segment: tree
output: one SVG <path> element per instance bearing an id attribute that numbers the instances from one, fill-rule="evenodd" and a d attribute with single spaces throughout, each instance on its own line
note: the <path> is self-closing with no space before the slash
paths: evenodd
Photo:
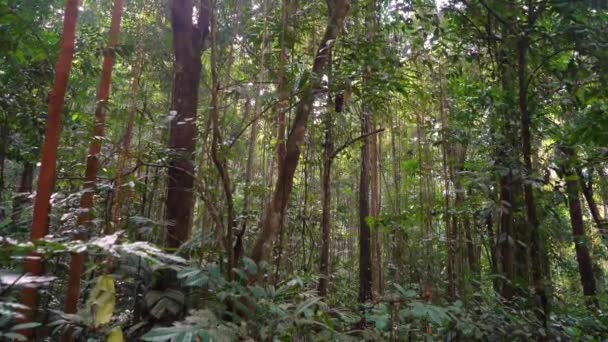
<path id="1" fill-rule="evenodd" d="M 252 259 L 258 263 L 265 259 L 269 252 L 268 244 L 276 239 L 293 186 L 293 177 L 299 161 L 300 149 L 305 137 L 307 123 L 313 104 L 315 91 L 319 89 L 321 76 L 328 61 L 329 49 L 336 40 L 350 7 L 350 2 L 346 0 L 335 0 L 334 5 L 335 9 L 329 18 L 325 32 L 315 56 L 311 74 L 311 84 L 306 86 L 296 110 L 296 115 L 286 142 L 286 148 L 285 157 L 277 162 L 282 164 L 281 171 L 278 175 L 273 196 L 265 213 L 261 230 L 252 252 Z"/>
<path id="2" fill-rule="evenodd" d="M 50 209 L 50 198 L 53 190 L 61 125 L 61 115 L 63 110 L 65 95 L 74 53 L 74 44 L 76 32 L 76 25 L 78 10 L 78 0 L 67 0 L 65 7 L 62 36 L 59 58 L 56 65 L 54 85 L 49 97 L 48 115 L 46 125 L 36 195 L 34 203 L 34 211 L 30 239 L 34 242 L 45 237 L 48 232 L 48 216 Z M 31 309 L 24 312 L 24 322 L 31 322 L 35 316 L 39 301 L 38 291 L 34 288 L 25 288 L 22 293 L 22 303 Z M 31 275 L 38 276 L 43 273 L 43 264 L 40 256 L 33 254 L 26 259 L 24 270 Z M 31 331 L 27 331 L 27 335 L 31 336 Z"/>
<path id="3" fill-rule="evenodd" d="M 196 140 L 196 123 L 201 66 L 201 57 L 209 31 L 209 24 L 211 7 L 208 0 L 201 0 L 198 7 L 198 15 L 197 22 L 193 23 L 193 0 L 173 0 L 170 7 L 173 36 L 173 46 L 175 59 L 171 109 L 171 126 L 168 146 L 172 152 L 169 164 L 166 203 L 166 246 L 173 248 L 177 248 L 189 238 L 192 222 L 194 173 L 193 156 Z"/>

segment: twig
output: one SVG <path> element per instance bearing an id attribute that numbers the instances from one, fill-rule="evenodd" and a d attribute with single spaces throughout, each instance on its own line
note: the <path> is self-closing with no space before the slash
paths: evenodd
<path id="1" fill-rule="evenodd" d="M 385 128 L 382 128 L 375 131 L 368 133 L 362 135 L 355 138 L 351 139 L 345 143 L 333 152 L 328 158 L 329 160 L 333 159 L 341 152 L 348 147 L 354 143 L 367 137 L 385 131 Z"/>

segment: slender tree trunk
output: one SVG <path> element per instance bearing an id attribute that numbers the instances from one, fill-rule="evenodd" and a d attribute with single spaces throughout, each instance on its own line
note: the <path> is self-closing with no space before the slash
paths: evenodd
<path id="1" fill-rule="evenodd" d="M 0 126 L 0 224 L 5 218 L 5 210 L 3 204 L 3 196 L 5 188 L 5 164 L 6 160 L 8 139 L 9 129 L 5 119 L 4 122 Z"/>
<path id="2" fill-rule="evenodd" d="M 529 232 L 529 248 L 531 259 L 531 267 L 535 298 L 535 302 L 538 307 L 538 317 L 546 330 L 547 328 L 548 300 L 546 293 L 542 268 L 541 252 L 540 225 L 537 216 L 533 189 L 530 182 L 524 182 L 524 199 L 526 208 L 527 228 Z M 518 42 L 518 77 L 519 91 L 518 91 L 521 126 L 522 146 L 522 152 L 524 161 L 525 173 L 528 177 L 532 175 L 532 155 L 531 134 L 530 130 L 531 122 L 530 114 L 528 108 L 527 69 L 527 53 L 529 44 L 527 36 L 523 36 Z"/>
<path id="3" fill-rule="evenodd" d="M 23 169 L 21 173 L 19 189 L 13 200 L 12 217 L 12 221 L 15 225 L 21 221 L 21 217 L 24 204 L 28 202 L 28 198 L 32 191 L 32 187 L 34 176 L 34 165 L 28 161 L 23 162 Z"/>
<path id="4" fill-rule="evenodd" d="M 332 137 L 333 123 L 332 117 L 333 111 L 333 104 L 331 95 L 333 78 L 332 71 L 332 52 L 330 49 L 328 60 L 328 85 L 329 93 L 327 99 L 327 106 L 324 121 L 325 138 L 324 145 L 324 153 L 322 175 L 322 206 L 321 229 L 322 234 L 321 241 L 320 266 L 319 291 L 319 296 L 326 296 L 328 293 L 330 277 L 330 255 L 331 233 L 331 170 L 333 147 L 333 135 Z"/>
<path id="5" fill-rule="evenodd" d="M 171 109 L 174 116 L 172 120 L 168 147 L 173 152 L 169 164 L 166 204 L 166 245 L 171 248 L 177 248 L 189 238 L 192 224 L 194 172 L 193 156 L 196 140 L 196 119 L 201 67 L 201 55 L 206 37 L 209 31 L 210 7 L 209 0 L 201 0 L 197 24 L 193 24 L 193 0 L 173 0 L 170 7 L 173 36 L 173 45 L 175 58 L 174 65 L 174 77 Z"/>
<path id="6" fill-rule="evenodd" d="M 493 283 L 493 288 L 496 293 L 500 293 L 500 287 L 501 283 L 497 276 L 498 276 L 499 272 L 499 256 L 498 258 L 499 247 L 495 236 L 494 229 L 494 221 L 492 213 L 487 213 L 484 219 L 484 224 L 486 229 L 490 258 L 490 268 L 493 278 L 492 285 Z"/>
<path id="7" fill-rule="evenodd" d="M 583 217 L 580 203 L 579 194 L 580 190 L 578 181 L 576 175 L 573 171 L 572 164 L 575 158 L 575 152 L 571 147 L 565 146 L 559 146 L 560 151 L 564 156 L 562 170 L 566 186 L 567 197 L 574 242 L 583 292 L 584 296 L 594 296 L 596 293 L 596 285 L 593 272 L 593 264 L 590 253 L 588 249 L 584 228 Z"/>
<path id="8" fill-rule="evenodd" d="M 376 134 L 370 136 L 370 155 L 371 177 L 371 215 L 374 219 L 374 226 L 371 232 L 372 264 L 372 276 L 373 294 L 374 298 L 380 298 L 382 291 L 382 278 L 381 253 L 379 227 L 378 221 L 380 214 L 380 189 L 381 191 L 379 172 L 379 152 L 378 135 Z M 375 124 L 372 119 L 371 126 L 371 131 L 375 131 Z"/>
<path id="9" fill-rule="evenodd" d="M 602 218 L 597 204 L 594 197 L 592 184 L 586 184 L 585 179 L 579 169 L 577 172 L 580 182 L 582 191 L 587 203 L 593 220 L 597 228 L 601 238 L 605 245 L 608 245 L 608 221 Z M 589 170 L 592 172 L 593 168 Z"/>
<path id="10" fill-rule="evenodd" d="M 244 252 L 243 241 L 244 235 L 247 229 L 247 224 L 249 219 L 250 193 L 251 182 L 253 177 L 253 169 L 255 161 L 255 150 L 258 132 L 259 120 L 255 119 L 254 120 L 251 127 L 251 131 L 249 140 L 247 164 L 246 166 L 245 179 L 243 203 L 241 228 L 236 238 L 234 249 L 234 257 L 235 263 L 238 263 Z M 251 101 L 250 96 L 248 93 L 245 103 L 245 116 L 248 117 L 251 110 Z"/>
<path id="11" fill-rule="evenodd" d="M 228 166 L 225 152 L 220 153 L 219 148 L 223 145 L 223 141 L 220 129 L 218 104 L 219 102 L 219 96 L 218 92 L 220 87 L 219 80 L 217 62 L 218 55 L 217 48 L 217 26 L 216 9 L 214 5 L 211 11 L 211 66 L 212 82 L 211 97 L 210 114 L 212 122 L 213 137 L 211 153 L 213 162 L 218 172 L 226 201 L 227 211 L 227 222 L 224 240 L 224 245 L 228 260 L 228 271 L 231 275 L 232 268 L 236 267 L 234 260 L 232 241 L 233 241 L 233 231 L 236 225 L 236 218 L 230 177 L 228 171 Z"/>
<path id="12" fill-rule="evenodd" d="M 74 50 L 76 24 L 79 4 L 77 0 L 67 0 L 65 10 L 61 43 L 58 61 L 56 65 L 54 85 L 49 99 L 48 114 L 45 131 L 45 136 L 42 148 L 41 163 L 34 206 L 31 233 L 31 240 L 35 241 L 43 238 L 48 232 L 48 217 L 50 210 L 50 199 L 53 188 L 56 171 L 57 150 L 59 142 L 61 126 L 61 116 L 64 105 L 64 99 L 70 72 Z M 21 303 L 31 309 L 23 312 L 22 322 L 31 322 L 36 314 L 39 301 L 38 291 L 34 288 L 23 288 Z M 43 273 L 43 265 L 39 255 L 33 254 L 26 259 L 24 269 L 29 275 L 38 276 Z M 31 339 L 33 333 L 30 329 L 22 332 Z"/>
<path id="13" fill-rule="evenodd" d="M 137 55 L 131 85 L 131 89 L 129 111 L 125 133 L 119 146 L 117 168 L 117 173 L 114 188 L 114 200 L 112 212 L 112 222 L 110 227 L 108 233 L 114 232 L 121 222 L 121 213 L 124 194 L 123 183 L 123 174 L 127 172 L 126 167 L 128 161 L 130 157 L 130 147 L 132 139 L 135 116 L 137 112 L 137 102 L 140 88 L 140 81 L 144 59 L 144 41 L 142 37 L 137 46 Z M 141 22 L 139 30 L 140 37 L 144 35 L 144 26 Z M 141 10 L 145 13 L 145 7 Z"/>
<path id="14" fill-rule="evenodd" d="M 78 215 L 76 223 L 78 231 L 74 239 L 85 239 L 89 236 L 87 229 L 92 217 L 93 203 L 102 142 L 105 134 L 105 112 L 110 93 L 114 54 L 118 42 L 123 9 L 123 0 L 115 0 L 113 10 L 107 47 L 104 53 L 100 80 L 96 100 L 96 106 L 92 140 L 88 150 L 83 187 Z M 85 256 L 81 253 L 72 253 L 71 258 L 69 276 L 64 311 L 71 314 L 76 313 L 80 292 L 80 280 Z"/>
<path id="15" fill-rule="evenodd" d="M 312 84 L 304 90 L 297 108 L 291 131 L 287 139 L 285 158 L 279 162 L 283 164 L 281 172 L 278 176 L 272 200 L 265 212 L 261 231 L 253 249 L 252 256 L 254 261 L 259 262 L 266 258 L 269 252 L 268 245 L 276 239 L 293 186 L 293 179 L 299 160 L 300 148 L 304 141 L 307 123 L 313 104 L 315 92 L 320 88 L 320 79 L 328 59 L 329 47 L 335 42 L 350 7 L 350 0 L 335 0 L 335 10 L 328 22 L 324 36 L 319 46 L 313 63 L 311 80 Z"/>
<path id="16" fill-rule="evenodd" d="M 359 191 L 359 287 L 359 302 L 365 302 L 372 299 L 373 273 L 372 267 L 371 235 L 368 220 L 370 213 L 369 181 L 370 165 L 370 146 L 369 137 L 365 137 L 361 147 L 361 161 Z M 362 110 L 361 125 L 361 130 L 363 136 L 370 132 L 370 113 L 365 104 Z"/>

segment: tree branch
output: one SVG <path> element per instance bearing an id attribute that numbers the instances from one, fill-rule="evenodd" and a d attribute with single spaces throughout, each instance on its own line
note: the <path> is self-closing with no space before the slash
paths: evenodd
<path id="1" fill-rule="evenodd" d="M 331 160 L 333 159 L 341 152 L 348 147 L 356 142 L 366 138 L 369 136 L 380 133 L 386 130 L 384 129 L 386 128 L 382 128 L 375 131 L 368 133 L 362 135 L 355 138 L 351 139 L 342 145 L 333 152 L 333 153 L 327 158 Z"/>

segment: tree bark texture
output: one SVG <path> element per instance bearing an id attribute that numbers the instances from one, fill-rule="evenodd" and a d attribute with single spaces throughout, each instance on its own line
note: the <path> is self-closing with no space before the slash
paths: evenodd
<path id="1" fill-rule="evenodd" d="M 592 296 L 596 294 L 596 285 L 593 270 L 593 264 L 586 240 L 583 218 L 579 195 L 580 191 L 578 177 L 573 170 L 572 164 L 575 158 L 575 152 L 571 147 L 565 146 L 560 146 L 559 148 L 564 157 L 562 168 L 563 175 L 566 185 L 566 190 L 574 243 L 577 259 L 579 272 L 584 296 Z"/>
<path id="2" fill-rule="evenodd" d="M 57 153 L 61 128 L 61 116 L 64 106 L 64 99 L 72 63 L 74 49 L 77 17 L 79 4 L 78 0 L 66 0 L 63 23 L 62 38 L 59 55 L 55 70 L 54 85 L 49 98 L 48 115 L 46 124 L 36 196 L 34 201 L 33 218 L 31 232 L 31 240 L 35 241 L 43 238 L 48 232 L 48 217 L 50 210 L 50 199 L 53 188 L 56 169 Z M 23 312 L 23 322 L 31 322 L 36 314 L 37 307 L 39 302 L 39 295 L 37 290 L 33 288 L 23 288 L 21 302 L 30 309 Z M 31 275 L 37 276 L 43 274 L 43 265 L 39 255 L 33 254 L 26 258 L 24 270 Z M 22 332 L 29 338 L 32 338 L 32 330 Z"/>
<path id="3" fill-rule="evenodd" d="M 265 212 L 261 231 L 257 239 L 252 252 L 252 259 L 257 262 L 264 260 L 268 255 L 270 251 L 269 245 L 276 239 L 293 186 L 293 179 L 299 160 L 301 147 L 304 141 L 308 119 L 311 112 L 316 91 L 320 90 L 320 79 L 328 60 L 329 48 L 336 40 L 350 7 L 350 0 L 335 0 L 335 10 L 329 20 L 322 40 L 317 50 L 312 69 L 311 82 L 303 91 L 300 101 L 296 109 L 296 113 L 291 130 L 286 141 L 286 150 L 285 157 L 280 161 L 283 165 L 277 179 L 274 192 L 270 203 Z"/>
<path id="4" fill-rule="evenodd" d="M 173 0 L 170 7 L 173 36 L 174 62 L 174 76 L 171 111 L 174 116 L 171 121 L 170 135 L 168 146 L 173 153 L 169 162 L 166 204 L 166 216 L 167 222 L 165 243 L 168 248 L 177 248 L 190 237 L 193 207 L 194 202 L 193 191 L 194 180 L 193 175 L 194 170 L 193 155 L 196 139 L 196 127 L 197 107 L 201 68 L 201 56 L 206 38 L 209 32 L 210 5 L 208 0 L 201 0 L 197 24 L 193 24 L 193 0 Z"/>

